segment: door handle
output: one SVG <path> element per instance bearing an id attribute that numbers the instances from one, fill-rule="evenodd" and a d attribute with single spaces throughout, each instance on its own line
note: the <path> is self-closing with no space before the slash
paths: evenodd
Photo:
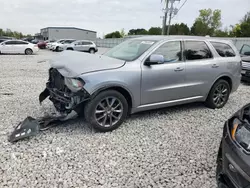
<path id="1" fill-rule="evenodd" d="M 218 68 L 220 66 L 216 64 L 214 64 L 213 63 L 212 68 Z"/>
<path id="2" fill-rule="evenodd" d="M 174 70 L 177 71 L 183 71 L 184 69 L 185 68 L 178 67 Z"/>

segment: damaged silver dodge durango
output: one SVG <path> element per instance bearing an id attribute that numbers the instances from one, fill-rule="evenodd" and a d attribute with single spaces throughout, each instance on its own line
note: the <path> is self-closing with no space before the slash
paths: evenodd
<path id="1" fill-rule="evenodd" d="M 92 54 L 70 51 L 63 52 L 51 61 L 51 67 L 49 70 L 49 78 L 44 91 L 40 94 L 39 99 L 41 102 L 48 97 L 53 103 L 56 109 L 63 114 L 70 114 L 73 112 L 78 115 L 83 114 L 88 122 L 96 129 L 100 131 L 110 131 L 117 128 L 125 119 L 127 115 L 142 111 L 188 103 L 200 101 L 205 103 L 209 108 L 221 108 L 227 103 L 230 93 L 236 91 L 239 86 L 241 78 L 241 59 L 234 45 L 229 41 L 225 41 L 204 37 L 170 36 L 153 36 L 151 37 L 143 37 L 127 40 L 102 55 Z"/>

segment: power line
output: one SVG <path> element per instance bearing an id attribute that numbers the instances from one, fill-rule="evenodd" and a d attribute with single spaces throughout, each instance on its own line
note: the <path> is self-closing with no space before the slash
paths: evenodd
<path id="1" fill-rule="evenodd" d="M 185 0 L 183 4 L 181 5 L 176 14 L 175 14 L 171 17 L 173 18 L 176 16 L 174 15 L 178 15 L 177 14 L 182 8 L 185 4 L 186 4 L 187 0 Z"/>

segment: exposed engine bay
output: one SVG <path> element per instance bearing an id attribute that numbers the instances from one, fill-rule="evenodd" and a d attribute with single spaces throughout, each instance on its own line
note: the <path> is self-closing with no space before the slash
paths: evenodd
<path id="1" fill-rule="evenodd" d="M 68 88 L 65 83 L 65 78 L 60 74 L 58 70 L 54 68 L 50 68 L 49 71 L 49 79 L 46 85 L 46 89 L 41 93 L 39 97 L 39 101 L 41 104 L 43 100 L 45 100 L 49 95 L 49 98 L 53 103 L 57 111 L 61 113 L 67 114 L 78 107 L 81 104 L 86 101 L 90 99 L 90 95 L 82 88 L 82 89 L 76 92 L 74 92 Z"/>

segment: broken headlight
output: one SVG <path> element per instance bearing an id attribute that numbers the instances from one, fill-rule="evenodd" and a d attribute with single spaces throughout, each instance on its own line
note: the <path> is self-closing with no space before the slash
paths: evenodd
<path id="1" fill-rule="evenodd" d="M 235 141 L 248 152 L 250 152 L 250 125 L 249 123 L 244 121 L 244 122 L 241 121 L 237 118 L 236 117 L 233 121 L 233 126 L 231 130 L 231 136 L 234 141 Z"/>
<path id="2" fill-rule="evenodd" d="M 74 78 L 65 78 L 65 84 L 68 88 L 74 92 L 76 92 L 82 89 L 84 85 L 85 84 L 83 80 L 78 79 Z"/>

